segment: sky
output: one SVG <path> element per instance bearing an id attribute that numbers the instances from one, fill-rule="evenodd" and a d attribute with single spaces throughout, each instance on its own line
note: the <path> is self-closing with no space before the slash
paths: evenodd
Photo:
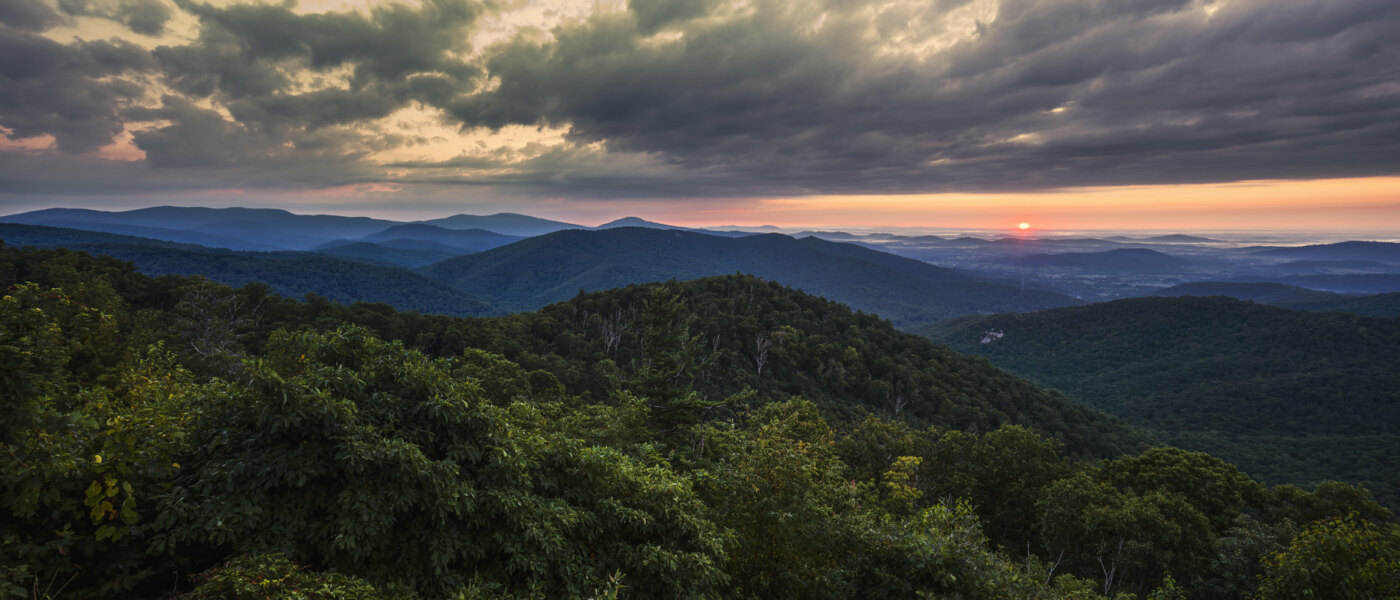
<path id="1" fill-rule="evenodd" d="M 590 224 L 630 215 L 682 225 L 1009 227 L 1024 221 L 1046 229 L 1253 229 L 1400 230 L 1400 2 L 1393 0 L 862 0 L 300 0 L 4 0 L 0 2 L 0 215 L 57 206 L 119 210 L 157 205 L 282 207 L 300 213 L 358 214 L 404 220 L 509 211 Z"/>

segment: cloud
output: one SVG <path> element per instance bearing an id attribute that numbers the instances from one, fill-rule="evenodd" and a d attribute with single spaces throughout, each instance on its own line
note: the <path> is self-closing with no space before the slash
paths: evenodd
<path id="1" fill-rule="evenodd" d="M 67 22 L 65 18 L 42 0 L 7 0 L 0 4 L 0 23 L 7 27 L 22 31 L 43 31 Z"/>
<path id="2" fill-rule="evenodd" d="M 293 4 L 236 4 L 222 7 L 180 0 L 177 5 L 199 19 L 199 36 L 193 43 L 158 47 L 152 52 L 176 94 L 166 95 L 167 111 L 143 114 L 140 118 L 172 120 L 172 125 L 135 135 L 135 143 L 160 167 L 242 164 L 262 158 L 345 161 L 390 138 L 364 125 L 411 104 L 443 102 L 474 86 L 480 72 L 458 54 L 468 50 L 467 33 L 484 10 L 480 4 L 463 0 L 426 0 L 419 9 L 401 4 L 378 6 L 369 12 L 297 13 Z M 195 110 L 185 98 L 205 100 L 226 109 L 230 118 L 211 110 Z M 341 145 L 337 150 L 327 147 L 331 140 Z M 220 148 L 201 151 L 206 145 Z"/>
<path id="3" fill-rule="evenodd" d="M 283 92 L 302 75 L 323 75 L 342 67 L 350 69 L 347 84 L 355 89 L 390 88 L 410 98 L 429 89 L 410 80 L 415 77 L 444 78 L 462 85 L 479 75 L 474 67 L 453 55 L 468 48 L 467 33 L 484 10 L 479 3 L 462 0 L 425 0 L 419 9 L 395 3 L 375 7 L 369 14 L 354 12 L 300 14 L 292 10 L 293 5 L 238 4 L 221 7 L 181 0 L 178 4 L 198 18 L 201 26 L 199 39 L 192 44 L 161 47 L 155 52 L 175 85 L 186 93 L 240 98 Z"/>
<path id="4" fill-rule="evenodd" d="M 58 0 L 58 9 L 67 15 L 97 17 L 122 23 L 136 33 L 149 36 L 157 36 L 164 33 L 166 25 L 173 16 L 173 11 L 164 0 Z"/>
<path id="5" fill-rule="evenodd" d="M 1386 0 L 1298 1 L 1229 1 L 1218 6 L 1182 1 L 1043 1 L 995 2 L 991 18 L 956 29 L 952 11 L 944 14 L 944 39 L 919 38 L 898 20 L 882 20 L 878 7 L 831 3 L 817 16 L 803 4 L 756 0 L 750 13 L 674 25 L 670 41 L 649 37 L 633 14 L 610 14 L 554 31 L 552 39 L 521 38 L 493 50 L 486 64 L 500 86 L 454 105 L 454 113 L 470 124 L 568 123 L 579 140 L 603 141 L 616 150 L 659 152 L 681 167 L 732 171 L 738 189 L 777 192 L 921 192 L 1266 178 L 1297 178 L 1395 172 L 1400 139 L 1393 136 L 1400 108 L 1395 95 L 1361 92 L 1400 78 L 1396 32 L 1400 6 Z M 886 41 L 908 37 L 905 49 L 944 47 L 928 54 L 888 52 Z"/>
<path id="6" fill-rule="evenodd" d="M 1007 0 L 1000 2 L 831 2 L 826 4 L 754 0 L 744 12 L 715 8 L 710 15 L 657 25 L 642 18 L 666 9 L 600 15 L 555 29 L 549 38 L 525 35 L 490 50 L 485 64 L 498 86 L 455 103 L 451 111 L 465 123 L 497 127 L 510 124 L 568 125 L 575 140 L 605 142 L 610 149 L 658 153 L 684 169 L 730 171 L 737 193 L 882 192 L 995 189 L 1395 173 L 1400 139 L 1392 136 L 1400 115 L 1400 95 L 1362 92 L 1400 79 L 1399 4 L 1385 0 L 1191 2 L 1187 0 Z M 937 5 L 946 11 L 914 19 L 909 16 Z"/>
<path id="7" fill-rule="evenodd" d="M 80 42 L 64 45 L 35 34 L 0 27 L 0 124 L 9 130 L 10 140 L 52 134 L 59 149 L 72 153 L 88 152 L 110 143 L 124 128 L 123 109 L 144 94 L 144 88 L 134 76 L 150 69 L 154 65 L 148 53 L 139 47 L 121 40 Z"/>
<path id="8" fill-rule="evenodd" d="M 545 5 L 457 0 L 378 4 L 363 10 L 305 12 L 292 3 L 174 0 L 60 0 L 58 7 L 36 0 L 13 0 L 0 7 L 0 122 L 12 140 L 52 134 L 60 156 L 88 154 L 126 133 L 146 159 L 120 171 L 164 185 L 176 171 L 225 186 L 237 176 L 291 188 L 371 181 L 491 188 L 547 197 L 695 197 L 1029 190 L 1087 186 L 1382 175 L 1400 172 L 1400 36 L 1400 5 L 1392 0 L 644 0 L 609 4 L 581 19 L 548 4 L 553 26 L 496 30 Z M 70 15 L 112 20 L 150 38 L 59 41 L 38 34 L 66 24 Z M 528 146 L 484 146 L 479 131 L 517 128 L 562 132 Z M 436 118 L 438 132 L 395 121 L 407 111 Z M 108 171 L 90 170 L 95 189 Z"/>

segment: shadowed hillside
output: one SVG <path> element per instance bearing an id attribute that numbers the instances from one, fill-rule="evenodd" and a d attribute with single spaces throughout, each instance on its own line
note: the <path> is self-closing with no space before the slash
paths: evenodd
<path id="1" fill-rule="evenodd" d="M 1400 404 L 1395 401 L 1400 379 L 1400 320 L 1289 310 L 1219 297 L 1134 299 L 1023 314 L 964 317 L 921 330 L 958 351 L 983 355 L 994 363 L 1155 432 L 1169 443 L 1213 453 L 1270 482 L 1311 482 L 1330 477 L 1364 483 L 1392 506 L 1400 505 L 1400 482 L 1392 465 L 1400 450 L 1400 434 L 1392 426 L 1400 420 Z M 989 330 L 1003 334 L 983 344 Z"/>
<path id="2" fill-rule="evenodd" d="M 484 301 L 402 268 L 372 264 L 309 252 L 243 252 L 78 230 L 0 223 L 0 240 L 10 246 L 61 247 L 114 257 L 134 263 L 145 274 L 201 275 L 225 285 L 240 286 L 254 281 L 266 283 L 277 293 L 293 297 L 316 294 L 338 302 L 383 302 L 405 310 L 461 315 L 490 314 L 494 309 Z"/>
<path id="3" fill-rule="evenodd" d="M 1141 295 L 1167 297 L 1194 296 L 1224 296 L 1298 310 L 1343 312 L 1366 316 L 1389 317 L 1400 315 L 1400 293 L 1364 295 L 1349 295 L 1313 290 L 1285 284 L 1266 282 L 1192 282 L 1154 291 Z"/>
<path id="4" fill-rule="evenodd" d="M 746 272 L 886 317 L 903 326 L 936 321 L 967 313 L 1033 309 L 1078 304 L 1074 298 L 983 279 L 964 271 L 943 268 L 854 245 L 772 234 L 728 238 L 683 231 L 639 228 L 622 228 L 599 231 L 565 231 L 529 239 L 482 253 L 452 259 L 424 268 L 421 272 L 471 294 L 490 299 L 507 310 L 528 310 L 572 297 L 579 291 L 598 291 L 630 284 Z"/>

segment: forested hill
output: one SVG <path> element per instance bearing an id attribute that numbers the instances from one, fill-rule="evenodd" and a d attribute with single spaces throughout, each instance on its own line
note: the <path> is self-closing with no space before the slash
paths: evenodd
<path id="1" fill-rule="evenodd" d="M 507 310 L 530 310 L 571 297 L 580 290 L 598 291 L 635 283 L 687 279 L 740 272 L 775 281 L 879 315 L 904 326 L 981 312 L 1026 310 L 1079 304 L 1073 297 L 983 279 L 968 272 L 944 268 L 850 244 L 834 243 L 810 237 L 797 239 L 775 233 L 732 238 L 675 230 L 624 227 L 599 231 L 566 230 L 533 238 L 477 254 L 454 258 L 424 268 L 420 272 L 474 295 L 489 299 Z"/>
<path id="2" fill-rule="evenodd" d="M 1149 438 L 1101 415 L 995 368 L 985 361 L 960 355 L 916 335 L 896 331 L 890 322 L 873 315 L 854 312 L 842 305 L 748 275 L 731 275 L 690 281 L 640 285 L 579 296 L 536 312 L 498 318 L 503 337 L 477 339 L 470 342 L 527 366 L 545 368 L 555 354 L 574 364 L 606 365 L 588 372 L 564 377 L 572 391 L 598 398 L 605 397 L 615 364 L 624 378 L 634 377 L 646 365 L 691 365 L 685 375 L 667 385 L 698 393 L 701 401 L 716 401 L 752 392 L 759 403 L 795 395 L 811 400 L 836 422 L 853 423 L 871 414 L 904 420 L 916 426 L 934 425 L 961 430 L 987 431 L 1010 423 L 1028 426 L 1064 442 L 1073 453 L 1085 456 L 1109 456 L 1144 447 Z M 674 346 L 657 356 L 657 339 Z"/>
<path id="3" fill-rule="evenodd" d="M 1400 264 L 1400 243 L 1365 241 L 1349 241 L 1338 243 L 1286 248 L 1274 248 L 1260 251 L 1256 254 L 1272 257 L 1309 260 L 1348 260 L 1375 261 Z"/>
<path id="4" fill-rule="evenodd" d="M 311 252 L 251 252 L 226 250 L 119 235 L 60 228 L 0 223 L 0 239 L 13 246 L 68 247 L 130 260 L 147 274 L 198 274 L 235 287 L 255 280 L 270 284 L 277 293 L 297 297 L 311 292 L 341 302 L 386 302 L 400 309 L 463 316 L 476 316 L 533 310 L 571 297 L 581 290 L 599 291 L 631 284 L 739 273 L 749 273 L 872 312 L 903 326 L 932 322 L 959 315 L 991 311 L 1029 310 L 1078 304 L 1075 298 L 988 280 L 970 272 L 944 268 L 850 244 L 833 243 L 813 238 L 796 239 L 778 234 L 727 237 L 684 231 L 626 227 L 597 231 L 567 230 L 527 239 L 480 253 L 448 259 L 413 271 L 401 265 L 418 264 L 456 252 L 436 245 L 427 248 L 398 239 L 378 245 L 347 244 Z"/>
<path id="5" fill-rule="evenodd" d="M 959 351 L 985 356 L 995 364 L 1154 431 L 1168 443 L 1209 452 L 1236 463 L 1251 474 L 1273 482 L 1311 482 L 1329 478 L 1364 483 L 1391 506 L 1400 506 L 1400 473 L 1393 467 L 1400 452 L 1400 403 L 1396 402 L 1400 373 L 1400 319 L 1288 310 L 1219 297 L 1133 299 L 1032 313 L 960 318 L 925 330 L 930 337 Z"/>
<path id="6" fill-rule="evenodd" d="M 1143 439 L 1122 425 L 969 358 L 901 333 L 882 320 L 745 275 L 641 286 L 578 297 L 535 313 L 496 318 L 457 318 L 396 311 L 386 305 L 293 301 L 255 283 L 236 290 L 199 278 L 141 276 L 131 264 L 65 250 L 0 248 L 0 434 L 7 459 L 0 461 L 0 594 L 22 597 L 182 599 L 715 598 L 1118 598 L 1282 599 L 1300 593 L 1382 597 L 1400 586 L 1400 529 L 1363 489 L 1330 482 L 1313 490 L 1263 486 L 1216 458 L 1166 447 L 1137 452 Z M 1130 452 L 1099 463 L 1073 460 L 1059 438 L 1076 454 Z"/>
<path id="7" fill-rule="evenodd" d="M 261 307 L 254 326 L 241 336 L 253 351 L 274 328 L 347 322 L 368 326 L 383 337 L 405 341 L 436 355 L 457 355 L 469 348 L 483 348 L 527 367 L 553 371 L 571 393 L 599 400 L 609 398 L 619 378 L 635 378 L 642 367 L 663 359 L 687 366 L 685 377 L 666 386 L 677 393 L 695 391 L 702 401 L 713 403 L 751 390 L 760 403 L 797 394 L 817 403 L 828 417 L 849 424 L 869 414 L 902 418 L 917 426 L 936 425 L 956 429 L 989 430 L 1005 424 L 1027 425 L 1062 441 L 1076 455 L 1104 457 L 1146 447 L 1150 437 L 991 366 L 984 360 L 961 356 L 916 335 L 896 331 L 888 320 L 745 274 L 680 282 L 671 281 L 582 295 L 539 311 L 483 320 L 394 311 L 385 306 L 357 305 L 359 311 L 324 302 L 309 304 L 288 300 L 270 301 L 267 288 L 253 286 L 236 305 Z M 168 309 L 178 303 L 177 292 L 165 290 L 165 298 L 141 300 Z M 136 273 L 127 273 L 128 287 L 151 288 L 152 281 Z M 659 359 L 657 337 L 665 335 L 669 356 Z M 193 284 L 171 279 L 186 292 Z"/>
<path id="8" fill-rule="evenodd" d="M 1320 291 L 1280 283 L 1262 282 L 1192 282 L 1152 291 L 1141 295 L 1167 297 L 1190 296 L 1224 296 L 1297 310 L 1344 312 L 1365 316 L 1386 317 L 1400 316 L 1400 293 L 1391 293 L 1367 295 L 1351 295 Z"/>

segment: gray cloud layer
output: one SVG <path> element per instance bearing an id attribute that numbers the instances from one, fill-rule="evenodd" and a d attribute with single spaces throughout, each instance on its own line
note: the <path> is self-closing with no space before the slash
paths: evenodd
<path id="1" fill-rule="evenodd" d="M 552 195 L 706 196 L 1037 189 L 1073 186 L 1359 176 L 1400 173 L 1400 4 L 1392 0 L 931 0 L 753 0 L 743 5 L 717 0 L 634 0 L 628 10 L 605 12 L 543 32 L 526 30 L 484 49 L 472 48 L 467 39 L 498 6 L 465 0 L 426 0 L 420 9 L 393 4 L 367 13 L 296 14 L 288 4 L 213 6 L 188 0 L 61 1 L 6 0 L 0 19 L 0 122 L 15 139 L 50 133 L 62 154 L 88 153 L 128 131 L 147 159 L 123 172 L 157 178 L 178 170 L 197 170 L 210 185 L 314 186 L 377 180 L 499 186 Z M 504 151 L 442 161 L 376 163 L 374 152 L 414 143 L 411 137 L 373 125 L 385 117 L 413 105 L 442 110 L 456 128 L 523 126 L 565 128 L 570 145 L 526 156 Z M 119 40 L 59 43 L 37 34 L 74 15 L 103 16 L 145 35 L 166 29 L 174 8 L 194 16 L 200 28 L 192 42 L 146 50 Z M 9 172 L 0 179 L 38 189 L 40 175 Z"/>
<path id="2" fill-rule="evenodd" d="M 70 153 L 82 153 L 107 144 L 123 129 L 123 108 L 132 100 L 142 95 L 144 87 L 127 76 L 151 68 L 154 63 L 143 49 L 121 40 L 84 42 L 62 45 L 41 36 L 14 28 L 0 28 L 0 124 L 12 131 L 11 138 L 23 138 L 46 134 L 54 136 L 58 150 Z"/>

